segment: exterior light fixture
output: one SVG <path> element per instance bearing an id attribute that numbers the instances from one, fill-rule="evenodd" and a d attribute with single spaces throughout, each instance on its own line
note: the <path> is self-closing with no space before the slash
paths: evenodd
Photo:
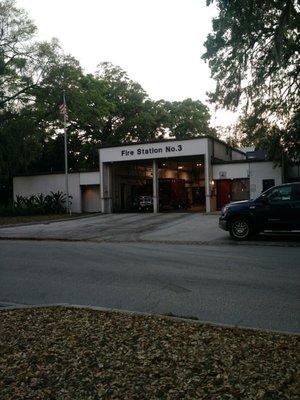
<path id="1" fill-rule="evenodd" d="M 183 169 L 183 166 L 179 166 L 178 169 L 181 169 L 179 170 Z"/>
<path id="2" fill-rule="evenodd" d="M 215 184 L 214 180 L 213 180 L 210 182 L 213 187 Z"/>
<path id="3" fill-rule="evenodd" d="M 197 163 L 196 165 L 197 167 L 201 167 L 203 165 L 201 163 Z"/>

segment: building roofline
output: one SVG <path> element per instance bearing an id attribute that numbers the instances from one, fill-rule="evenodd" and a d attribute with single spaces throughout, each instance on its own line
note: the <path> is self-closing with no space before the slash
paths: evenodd
<path id="1" fill-rule="evenodd" d="M 246 156 L 246 153 L 239 149 L 230 145 L 224 141 L 220 139 L 209 136 L 206 137 L 209 138 L 210 138 L 219 143 L 226 146 L 231 149 L 241 154 Z"/>
<path id="2" fill-rule="evenodd" d="M 274 162 L 271 160 L 253 159 L 250 158 L 250 159 L 237 160 L 221 161 L 214 160 L 212 163 L 214 165 L 218 165 L 235 164 L 245 163 L 262 162 Z"/>
<path id="3" fill-rule="evenodd" d="M 233 147 L 224 141 L 222 141 L 222 140 L 209 135 L 205 135 L 203 136 L 196 137 L 190 138 L 186 138 L 178 139 L 174 138 L 166 139 L 159 139 L 148 141 L 140 141 L 132 143 L 132 142 L 128 143 L 124 143 L 112 145 L 104 145 L 98 148 L 101 149 L 99 150 L 104 149 L 113 148 L 117 147 L 130 146 L 146 144 L 150 144 L 166 142 L 175 141 L 186 141 L 190 140 L 207 139 L 211 139 L 243 155 L 247 154 L 241 150 L 234 147 Z"/>
<path id="4" fill-rule="evenodd" d="M 61 170 L 62 171 L 56 171 L 40 172 L 36 172 L 30 173 L 32 172 L 21 173 L 14 175 L 13 174 L 13 178 L 18 177 L 40 176 L 45 175 L 58 175 L 65 174 L 65 171 Z M 91 170 L 81 170 L 69 172 L 68 175 L 76 174 L 81 173 L 86 173 L 99 172 L 99 169 L 93 169 Z"/>
<path id="5" fill-rule="evenodd" d="M 199 139 L 210 139 L 221 144 L 234 151 L 246 156 L 246 153 L 234 147 L 219 139 L 209 135 L 202 136 L 193 138 L 174 139 L 168 139 L 156 140 L 140 142 L 130 143 L 125 143 L 113 145 L 102 146 L 98 149 L 106 149 L 110 148 L 127 146 L 136 145 L 156 143 L 176 141 L 185 141 Z M 13 178 L 18 177 L 35 176 L 46 175 L 50 175 L 63 174 L 66 172 L 62 170 L 62 171 L 35 172 L 20 173 L 15 175 L 14 174 Z M 217 162 L 213 162 L 213 164 L 224 164 L 240 162 L 249 162 L 249 160 L 236 160 Z M 82 173 L 95 172 L 99 172 L 99 169 L 94 169 L 90 170 L 81 170 L 69 172 L 69 174 Z M 267 161 L 265 160 L 256 160 L 259 161 Z"/>

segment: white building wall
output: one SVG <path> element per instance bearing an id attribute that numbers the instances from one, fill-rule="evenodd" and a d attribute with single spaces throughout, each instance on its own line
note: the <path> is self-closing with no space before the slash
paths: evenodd
<path id="1" fill-rule="evenodd" d="M 263 189 L 263 179 L 274 179 L 275 185 L 280 185 L 282 182 L 282 178 L 281 167 L 274 167 L 273 163 L 269 161 L 264 161 L 262 162 L 251 162 L 239 163 L 217 164 L 213 165 L 213 179 L 231 179 L 246 178 L 250 178 L 250 198 L 254 198 L 259 196 Z"/>
<path id="2" fill-rule="evenodd" d="M 231 164 L 217 164 L 213 165 L 213 179 L 228 179 L 245 178 L 249 177 L 248 174 L 249 167 L 249 163 L 235 163 Z"/>
<path id="3" fill-rule="evenodd" d="M 222 143 L 215 141 L 213 145 L 213 156 L 216 158 L 220 160 L 226 161 L 230 161 L 230 151 L 229 146 L 227 146 Z"/>
<path id="4" fill-rule="evenodd" d="M 234 150 L 232 150 L 232 160 L 244 160 L 246 159 L 246 155 Z"/>
<path id="5" fill-rule="evenodd" d="M 61 191 L 65 193 L 65 174 L 49 174 L 47 175 L 40 175 L 28 176 L 16 177 L 13 179 L 13 183 L 14 199 L 17 195 L 28 196 L 42 193 L 45 195 L 49 194 L 52 190 L 54 192 Z M 71 212 L 81 212 L 81 194 L 79 180 L 80 182 L 79 173 L 73 173 L 69 175 L 69 193 L 72 197 Z"/>
<path id="6" fill-rule="evenodd" d="M 271 162 L 253 162 L 249 164 L 250 188 L 250 197 L 253 198 L 258 197 L 261 193 L 263 189 L 263 179 L 274 179 L 275 185 L 280 185 L 282 182 L 282 173 L 281 167 L 275 167 L 274 169 L 274 164 Z"/>
<path id="7" fill-rule="evenodd" d="M 100 172 L 98 171 L 94 171 L 96 172 L 80 172 L 80 185 L 99 185 L 100 183 Z"/>

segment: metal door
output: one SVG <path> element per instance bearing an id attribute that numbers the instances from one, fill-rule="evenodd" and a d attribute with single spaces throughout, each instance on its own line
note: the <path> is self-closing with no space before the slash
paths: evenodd
<path id="1" fill-rule="evenodd" d="M 217 210 L 221 210 L 223 206 L 231 202 L 231 180 L 225 179 L 221 179 L 223 180 L 217 180 Z"/>

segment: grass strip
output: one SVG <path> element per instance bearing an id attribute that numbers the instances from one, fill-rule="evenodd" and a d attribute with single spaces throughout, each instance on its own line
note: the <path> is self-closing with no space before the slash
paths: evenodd
<path id="1" fill-rule="evenodd" d="M 73 218 L 77 216 L 80 216 L 80 214 L 53 214 L 49 215 L 43 215 L 21 216 L 16 216 L 6 217 L 0 216 L 0 226 L 3 225 L 10 225 L 23 223 L 38 222 L 45 222 L 55 220 L 66 219 Z"/>

